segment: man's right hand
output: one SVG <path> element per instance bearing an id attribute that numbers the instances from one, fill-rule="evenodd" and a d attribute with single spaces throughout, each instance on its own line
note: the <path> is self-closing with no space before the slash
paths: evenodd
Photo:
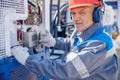
<path id="1" fill-rule="evenodd" d="M 12 55 L 17 59 L 17 61 L 24 65 L 25 65 L 26 61 L 30 54 L 28 52 L 28 48 L 20 46 L 15 46 L 17 47 L 13 47 L 11 50 Z"/>
<path id="2" fill-rule="evenodd" d="M 41 39 L 39 40 L 40 44 L 41 44 L 47 47 L 54 47 L 56 43 L 56 41 L 52 36 L 50 32 L 46 31 L 45 32 L 47 33 L 43 34 L 40 35 Z"/>

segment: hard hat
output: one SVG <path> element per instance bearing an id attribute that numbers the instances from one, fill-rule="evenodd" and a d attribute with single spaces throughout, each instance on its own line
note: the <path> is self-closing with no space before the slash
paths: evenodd
<path id="1" fill-rule="evenodd" d="M 103 6 L 102 5 L 101 1 L 99 0 L 70 0 L 69 3 L 69 9 L 76 8 L 82 6 L 88 6 L 97 5 L 99 7 Z"/>

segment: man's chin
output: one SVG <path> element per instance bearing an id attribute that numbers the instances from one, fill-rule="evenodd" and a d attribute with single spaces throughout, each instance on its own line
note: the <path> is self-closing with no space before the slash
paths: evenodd
<path id="1" fill-rule="evenodd" d="M 78 28 L 76 28 L 76 31 L 78 32 L 82 32 L 85 31 Z"/>

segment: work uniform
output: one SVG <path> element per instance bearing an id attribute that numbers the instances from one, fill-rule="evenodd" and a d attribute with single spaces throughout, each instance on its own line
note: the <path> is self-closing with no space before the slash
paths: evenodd
<path id="1" fill-rule="evenodd" d="M 65 58 L 52 60 L 48 59 L 43 59 L 39 57 L 39 54 L 37 54 L 33 56 L 29 56 L 29 57 L 26 62 L 26 67 L 34 72 L 39 75 L 40 75 L 56 80 L 116 80 L 117 78 L 118 68 L 117 57 L 114 50 L 112 41 L 110 37 L 105 33 L 101 23 L 96 23 L 89 28 L 82 34 L 76 34 L 76 35 L 72 40 L 68 39 L 58 38 L 56 39 L 56 43 L 55 48 L 58 49 L 65 50 L 66 52 L 66 56 L 64 57 Z"/>

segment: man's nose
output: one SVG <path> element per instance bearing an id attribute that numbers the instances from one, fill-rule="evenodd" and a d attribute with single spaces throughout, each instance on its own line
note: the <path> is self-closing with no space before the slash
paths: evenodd
<path id="1" fill-rule="evenodd" d="M 81 15 L 77 13 L 76 13 L 73 18 L 75 19 L 73 20 L 80 20 L 81 19 Z"/>

